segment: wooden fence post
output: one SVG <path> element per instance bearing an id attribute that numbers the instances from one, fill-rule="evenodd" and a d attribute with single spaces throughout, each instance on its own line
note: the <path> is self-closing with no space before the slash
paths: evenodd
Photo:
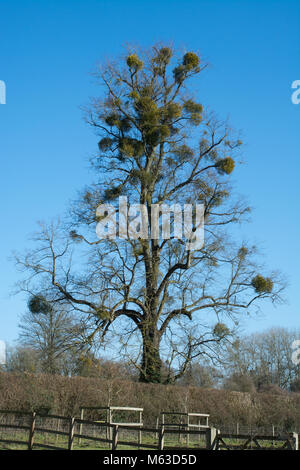
<path id="1" fill-rule="evenodd" d="M 139 415 L 140 431 L 138 433 L 138 443 L 139 447 L 141 446 L 142 442 L 142 433 L 141 429 L 142 425 L 142 413 L 143 412 L 139 411 Z"/>
<path id="2" fill-rule="evenodd" d="M 159 435 L 158 450 L 163 450 L 164 448 L 164 427 L 161 427 L 159 431 Z"/>
<path id="3" fill-rule="evenodd" d="M 294 442 L 294 450 L 299 450 L 299 435 L 296 433 L 292 433 L 292 435 Z"/>
<path id="4" fill-rule="evenodd" d="M 189 414 L 187 414 L 187 431 L 191 430 L 190 429 L 189 423 L 190 424 Z M 189 446 L 189 436 L 188 432 L 186 437 L 187 445 L 187 449 Z"/>
<path id="5" fill-rule="evenodd" d="M 159 417 L 157 417 L 156 420 L 156 430 L 158 431 L 159 425 Z M 156 431 L 155 438 L 158 439 L 158 432 L 157 433 Z"/>
<path id="6" fill-rule="evenodd" d="M 181 439 L 182 435 L 181 437 L 182 423 L 182 417 L 180 417 L 180 421 L 179 430 L 180 431 L 178 435 L 178 442 L 181 442 Z"/>
<path id="7" fill-rule="evenodd" d="M 69 431 L 68 449 L 69 450 L 73 450 L 74 431 L 74 428 L 75 418 L 73 417 L 70 418 Z"/>
<path id="8" fill-rule="evenodd" d="M 109 424 L 112 424 L 112 412 L 110 408 L 109 407 L 108 414 L 108 420 Z M 112 440 L 112 428 L 110 425 L 108 429 L 109 431 L 109 439 Z"/>
<path id="9" fill-rule="evenodd" d="M 33 449 L 34 437 L 35 428 L 36 414 L 37 413 L 33 412 L 31 418 L 31 420 L 29 434 L 28 446 L 28 450 L 32 450 Z"/>
<path id="10" fill-rule="evenodd" d="M 209 450 L 218 450 L 218 446 L 216 441 L 217 435 L 219 431 L 215 428 L 213 427 L 211 427 L 206 429 L 206 449 Z"/>
<path id="11" fill-rule="evenodd" d="M 83 420 L 84 418 L 84 408 L 81 408 L 80 413 L 80 419 Z M 81 424 L 80 422 L 79 431 L 80 436 L 81 436 L 83 428 L 82 422 Z M 79 437 L 78 443 L 80 446 L 81 442 L 81 437 Z"/>
<path id="12" fill-rule="evenodd" d="M 117 450 L 118 440 L 118 425 L 114 425 L 113 427 L 112 438 L 112 451 Z"/>

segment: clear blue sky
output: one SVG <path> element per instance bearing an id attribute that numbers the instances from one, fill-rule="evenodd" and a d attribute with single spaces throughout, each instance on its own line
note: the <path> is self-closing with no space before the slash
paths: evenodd
<path id="1" fill-rule="evenodd" d="M 87 159 L 96 149 L 97 139 L 83 121 L 79 107 L 99 92 L 88 73 L 107 57 L 120 55 L 126 42 L 149 46 L 157 40 L 173 41 L 174 45 L 201 52 L 212 66 L 200 81 L 197 93 L 204 105 L 208 105 L 222 117 L 229 117 L 233 126 L 242 130 L 247 164 L 236 170 L 235 177 L 238 191 L 246 196 L 254 207 L 251 224 L 243 229 L 243 235 L 261 244 L 265 251 L 268 266 L 280 269 L 288 275 L 290 282 L 287 292 L 288 304 L 275 309 L 270 305 L 265 305 L 263 318 L 247 319 L 244 323 L 245 331 L 259 331 L 271 326 L 300 327 L 299 243 L 300 145 L 299 139 L 300 105 L 291 104 L 291 83 L 300 78 L 300 1 L 245 0 L 237 1 L 221 0 L 150 1 L 58 0 L 30 1 L 0 0 L 0 80 L 5 80 L 7 88 L 7 105 L 0 105 L 0 154 L 1 158 L 0 187 L 1 214 L 0 275 L 0 339 L 12 342 L 18 335 L 18 316 L 26 307 L 25 298 L 8 295 L 19 275 L 9 257 L 13 250 L 23 250 L 37 220 L 47 220 L 63 212 L 74 193 L 92 178 L 88 170 Z"/>

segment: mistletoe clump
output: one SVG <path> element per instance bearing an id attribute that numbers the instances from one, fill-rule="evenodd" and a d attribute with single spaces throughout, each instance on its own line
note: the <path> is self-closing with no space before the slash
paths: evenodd
<path id="1" fill-rule="evenodd" d="M 120 186 L 114 186 L 105 190 L 104 195 L 104 201 L 111 201 L 115 199 L 121 195 L 122 193 L 122 185 L 118 185 Z"/>
<path id="2" fill-rule="evenodd" d="M 213 331 L 213 335 L 220 338 L 224 338 L 224 337 L 229 335 L 230 333 L 230 331 L 227 326 L 223 323 L 217 323 L 214 327 Z"/>
<path id="3" fill-rule="evenodd" d="M 190 52 L 189 52 L 184 55 L 183 59 L 182 64 L 176 67 L 173 71 L 174 77 L 176 82 L 180 84 L 184 81 L 188 74 L 188 72 L 192 72 L 197 73 L 200 71 L 199 64 L 200 64 L 200 60 L 196 53 Z"/>
<path id="4" fill-rule="evenodd" d="M 182 145 L 174 146 L 173 149 L 173 154 L 177 162 L 178 161 L 182 162 L 186 161 L 190 161 L 193 159 L 194 155 L 194 151 L 188 145 L 184 144 Z"/>
<path id="5" fill-rule="evenodd" d="M 238 257 L 242 260 L 244 260 L 248 254 L 249 252 L 248 248 L 243 246 L 238 250 Z"/>
<path id="6" fill-rule="evenodd" d="M 127 58 L 127 63 L 128 67 L 134 71 L 137 71 L 143 68 L 143 63 L 138 57 L 135 53 L 130 55 Z"/>
<path id="7" fill-rule="evenodd" d="M 230 157 L 226 157 L 226 158 L 218 160 L 215 166 L 220 174 L 230 174 L 234 170 L 235 164 L 234 160 Z"/>
<path id="8" fill-rule="evenodd" d="M 111 146 L 112 148 L 113 140 L 111 138 L 105 137 L 99 141 L 98 146 L 101 151 L 105 151 L 110 150 Z"/>
<path id="9" fill-rule="evenodd" d="M 106 116 L 105 121 L 106 124 L 111 127 L 116 126 L 117 128 L 120 124 L 120 116 L 116 113 L 114 112 Z"/>
<path id="10" fill-rule="evenodd" d="M 186 101 L 185 102 L 183 107 L 190 120 L 190 123 L 197 126 L 198 125 L 202 122 L 203 106 L 199 103 L 194 102 L 194 101 L 190 99 Z"/>
<path id="11" fill-rule="evenodd" d="M 143 144 L 142 142 L 132 138 L 121 138 L 119 144 L 119 148 L 122 155 L 123 156 L 132 157 L 138 157 L 142 155 L 143 153 Z"/>
<path id="12" fill-rule="evenodd" d="M 155 59 L 153 60 L 157 63 L 163 63 L 167 65 L 169 62 L 172 56 L 172 52 L 171 48 L 167 47 L 162 47 L 159 51 L 159 52 Z"/>
<path id="13" fill-rule="evenodd" d="M 40 313 L 47 314 L 51 312 L 52 311 L 52 307 L 48 301 L 43 296 L 39 295 L 36 295 L 31 297 L 28 303 L 28 307 L 31 313 L 37 314 Z"/>
<path id="14" fill-rule="evenodd" d="M 189 52 L 185 54 L 183 58 L 183 64 L 188 70 L 195 69 L 199 66 L 200 60 L 198 56 L 194 53 L 193 52 Z"/>
<path id="15" fill-rule="evenodd" d="M 271 293 L 273 288 L 273 282 L 270 278 L 266 278 L 261 275 L 257 275 L 252 279 L 251 284 L 254 288 L 257 293 Z"/>
<path id="16" fill-rule="evenodd" d="M 153 69 L 156 74 L 160 76 L 164 74 L 166 67 L 170 61 L 170 60 L 172 56 L 172 50 L 168 47 L 162 47 L 158 52 L 156 56 L 154 57 L 153 62 L 155 65 Z"/>

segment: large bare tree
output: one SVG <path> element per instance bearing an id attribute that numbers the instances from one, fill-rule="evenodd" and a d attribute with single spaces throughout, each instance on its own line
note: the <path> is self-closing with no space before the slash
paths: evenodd
<path id="1" fill-rule="evenodd" d="M 278 301 L 283 287 L 276 273 L 265 273 L 263 267 L 257 264 L 256 248 L 234 239 L 232 226 L 246 219 L 249 209 L 240 197 L 235 197 L 230 182 L 230 176 L 240 158 L 242 142 L 226 122 L 221 121 L 194 98 L 196 80 L 206 67 L 197 53 L 187 52 L 178 57 L 170 46 L 158 45 L 149 51 L 129 50 L 127 55 L 116 62 L 108 63 L 97 70 L 96 78 L 103 88 L 102 97 L 94 99 L 86 109 L 86 119 L 99 137 L 98 152 L 91 160 L 97 179 L 81 192 L 71 211 L 71 224 L 43 226 L 36 236 L 36 249 L 16 259 L 29 275 L 21 288 L 33 294 L 43 282 L 45 296 L 57 302 L 68 302 L 87 322 L 88 332 L 87 339 L 91 342 L 100 334 L 104 344 L 111 348 L 113 341 L 111 332 L 119 334 L 123 353 L 127 351 L 139 371 L 141 381 L 150 382 L 172 381 L 183 375 L 189 363 L 199 355 L 206 354 L 214 360 L 218 354 L 218 349 L 229 336 L 241 313 L 247 313 L 264 299 Z M 151 238 L 151 208 L 153 204 L 175 205 L 202 203 L 205 208 L 205 244 L 199 249 L 190 249 L 185 240 L 172 236 L 174 220 L 171 216 L 171 236 Z M 118 196 L 126 196 L 130 204 L 137 203 L 146 206 L 147 232 L 148 237 L 99 239 L 96 235 L 96 225 L 101 219 L 96 212 L 100 204 L 108 203 L 118 205 Z"/>

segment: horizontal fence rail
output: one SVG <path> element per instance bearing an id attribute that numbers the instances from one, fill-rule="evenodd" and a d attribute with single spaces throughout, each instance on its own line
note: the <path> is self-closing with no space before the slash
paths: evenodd
<path id="1" fill-rule="evenodd" d="M 213 427 L 204 427 L 200 429 L 172 429 L 163 425 L 159 427 L 148 427 L 137 424 L 114 424 L 71 417 L 13 410 L 0 410 L 0 447 L 3 443 L 5 448 L 10 445 L 24 447 L 29 450 L 38 449 L 69 450 L 89 448 L 93 446 L 101 445 L 103 449 L 118 450 L 121 446 L 130 448 L 156 450 L 176 450 L 186 448 L 200 449 L 207 450 L 271 450 L 275 449 L 286 450 L 298 450 L 298 434 L 294 433 L 283 435 L 271 435 L 223 433 Z M 174 435 L 178 441 L 178 446 L 174 441 Z M 193 437 L 197 439 L 191 443 Z"/>
<path id="2" fill-rule="evenodd" d="M 289 433 L 285 436 L 281 435 L 275 435 L 245 434 L 217 433 L 213 443 L 213 449 L 216 450 L 299 450 L 298 443 L 298 434 L 294 433 Z"/>

